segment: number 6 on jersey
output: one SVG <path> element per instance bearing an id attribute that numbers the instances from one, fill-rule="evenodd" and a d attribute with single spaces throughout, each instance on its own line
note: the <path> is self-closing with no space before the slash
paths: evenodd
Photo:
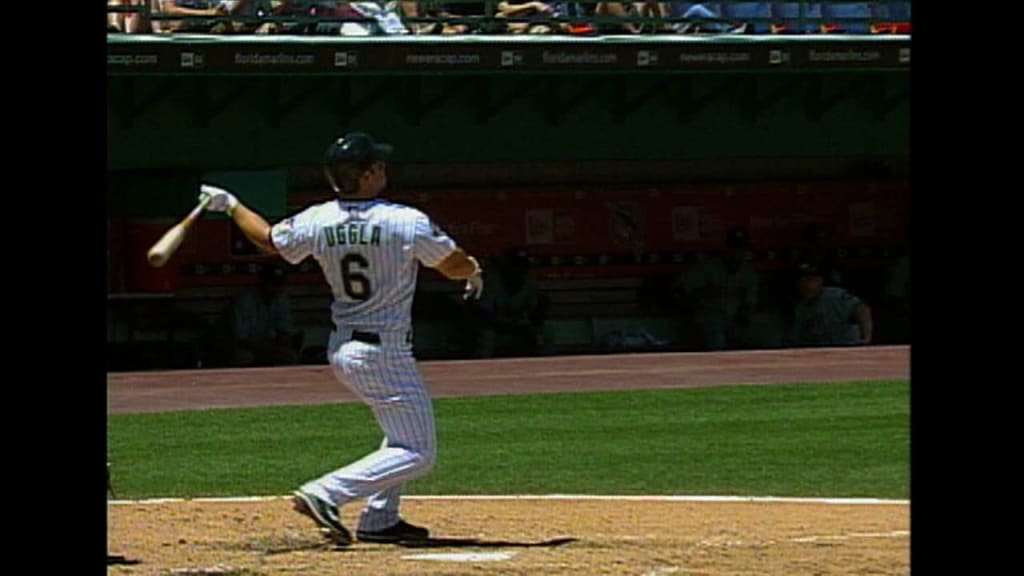
<path id="1" fill-rule="evenodd" d="M 341 261 L 341 272 L 343 288 L 345 293 L 350 299 L 360 301 L 368 300 L 372 294 L 371 286 L 369 278 L 361 272 L 368 269 L 369 263 L 362 255 L 351 253 L 345 255 Z"/>

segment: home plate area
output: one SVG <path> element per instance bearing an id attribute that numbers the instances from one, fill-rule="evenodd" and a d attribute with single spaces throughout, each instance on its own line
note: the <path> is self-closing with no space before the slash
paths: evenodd
<path id="1" fill-rule="evenodd" d="M 909 504 L 905 501 L 761 500 L 601 498 L 409 498 L 402 507 L 408 521 L 431 528 L 432 539 L 412 547 L 361 543 L 338 549 L 326 542 L 308 519 L 293 512 L 287 499 L 193 500 L 110 503 L 108 552 L 137 562 L 108 565 L 108 574 L 361 575 L 442 574 L 631 574 L 639 576 L 670 574 L 755 575 L 908 574 L 910 554 Z M 342 510 L 344 523 L 353 527 L 360 509 L 355 505 Z"/>

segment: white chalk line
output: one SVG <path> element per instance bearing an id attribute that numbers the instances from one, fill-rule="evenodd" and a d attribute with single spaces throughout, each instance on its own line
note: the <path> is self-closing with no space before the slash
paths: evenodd
<path id="1" fill-rule="evenodd" d="M 822 541 L 841 540 L 846 540 L 858 538 L 897 538 L 910 536 L 910 531 L 904 530 L 897 531 L 868 533 L 854 533 L 834 535 L 811 536 L 792 539 L 791 542 L 806 543 Z"/>
<path id="2" fill-rule="evenodd" d="M 861 498 L 810 498 L 731 496 L 671 495 L 591 495 L 549 494 L 547 495 L 418 495 L 403 496 L 404 500 L 427 501 L 462 500 L 466 501 L 479 500 L 559 500 L 604 501 L 677 502 L 757 503 L 827 504 L 832 505 L 909 505 L 909 500 Z M 291 499 L 289 495 L 281 496 L 208 497 L 198 498 L 156 498 L 132 500 L 118 499 L 107 501 L 111 505 L 143 505 L 185 502 L 222 503 L 259 502 Z"/>
<path id="3" fill-rule="evenodd" d="M 686 568 L 675 566 L 669 566 L 667 567 L 660 567 L 645 573 L 641 576 L 664 576 L 677 573 L 691 575 L 720 576 L 761 576 L 756 572 L 741 571 L 743 572 L 732 571 L 710 570 L 691 568 Z"/>
<path id="4" fill-rule="evenodd" d="M 454 562 L 478 562 L 501 561 L 509 560 L 515 556 L 518 552 L 471 552 L 467 553 L 428 553 L 402 556 L 403 559 Z"/>
<path id="5" fill-rule="evenodd" d="M 644 573 L 643 576 L 664 576 L 669 574 L 673 574 L 679 571 L 680 567 L 672 566 L 670 567 L 663 567 L 657 568 L 648 572 Z"/>
<path id="6" fill-rule="evenodd" d="M 910 536 L 910 530 L 896 530 L 887 532 L 856 532 L 843 534 L 819 535 L 792 538 L 780 541 L 776 540 L 758 541 L 747 541 L 731 539 L 715 538 L 704 539 L 697 542 L 697 546 L 708 547 L 742 547 L 776 545 L 780 543 L 811 543 L 827 541 L 842 541 L 863 538 L 904 538 Z"/>
<path id="7" fill-rule="evenodd" d="M 813 543 L 825 541 L 843 541 L 862 538 L 904 538 L 910 536 L 910 530 L 897 530 L 886 532 L 865 532 L 830 535 L 809 536 L 789 539 L 783 542 L 796 543 Z M 706 539 L 698 542 L 698 546 L 717 547 L 768 546 L 779 545 L 780 541 L 770 540 L 762 542 L 748 542 L 739 540 Z M 717 572 L 695 571 L 674 566 L 663 566 L 646 572 L 641 576 L 663 576 L 676 573 L 684 569 L 685 573 L 698 574 L 722 574 Z"/>

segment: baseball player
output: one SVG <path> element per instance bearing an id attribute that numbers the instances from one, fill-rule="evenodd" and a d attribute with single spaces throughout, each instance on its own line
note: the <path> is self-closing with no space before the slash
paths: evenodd
<path id="1" fill-rule="evenodd" d="M 800 279 L 798 288 L 801 298 L 794 312 L 793 338 L 795 346 L 838 346 L 865 345 L 871 343 L 873 332 L 873 322 L 870 308 L 858 298 L 842 288 L 824 285 L 825 280 L 823 270 L 812 264 L 806 263 L 799 266 Z"/>
<path id="2" fill-rule="evenodd" d="M 333 293 L 331 313 L 335 328 L 328 342 L 328 358 L 338 380 L 352 388 L 371 409 L 385 437 L 379 449 L 361 459 L 304 484 L 293 495 L 295 510 L 313 519 L 329 539 L 342 547 L 352 543 L 352 536 L 340 521 L 338 508 L 352 500 L 369 498 L 357 524 L 356 539 L 366 542 L 392 543 L 427 540 L 429 530 L 406 523 L 398 514 L 403 484 L 428 472 L 434 465 L 436 450 L 435 424 L 431 400 L 413 359 L 411 333 L 411 310 L 419 263 L 434 268 L 450 279 L 465 280 L 465 298 L 479 298 L 483 289 L 482 268 L 423 212 L 379 197 L 387 185 L 386 162 L 392 147 L 377 143 L 367 134 L 351 133 L 330 144 L 325 154 L 325 177 L 338 197 L 312 206 L 272 226 L 226 190 L 203 184 L 199 198 L 210 197 L 206 210 L 226 212 L 249 240 L 266 252 L 278 254 L 293 265 L 310 256 L 318 262 Z"/>
<path id="3" fill-rule="evenodd" d="M 677 283 L 677 292 L 685 292 L 684 302 L 692 299 L 696 305 L 694 318 L 701 325 L 706 349 L 713 351 L 740 348 L 745 344 L 751 316 L 758 301 L 759 278 L 753 265 L 747 258 L 749 247 L 748 233 L 745 229 L 738 228 L 728 231 L 726 238 L 728 250 L 724 255 L 714 256 L 695 265 Z"/>

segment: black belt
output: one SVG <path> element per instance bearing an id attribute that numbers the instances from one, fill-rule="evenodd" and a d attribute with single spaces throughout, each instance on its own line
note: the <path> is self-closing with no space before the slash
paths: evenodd
<path id="1" fill-rule="evenodd" d="M 379 335 L 375 333 L 366 332 L 358 331 L 353 331 L 351 335 L 351 340 L 372 344 L 380 344 L 381 340 Z"/>
<path id="2" fill-rule="evenodd" d="M 379 345 L 381 341 L 380 335 L 376 333 L 360 331 L 353 331 L 351 335 L 351 340 L 357 341 L 365 343 Z M 406 333 L 405 342 L 410 344 L 412 340 L 412 331 Z"/>

